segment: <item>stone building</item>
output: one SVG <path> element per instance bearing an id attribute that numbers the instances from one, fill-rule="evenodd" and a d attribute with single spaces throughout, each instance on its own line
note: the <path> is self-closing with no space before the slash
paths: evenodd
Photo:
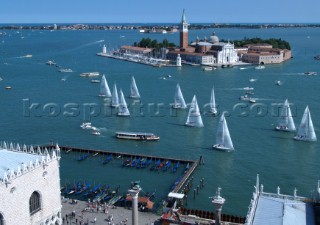
<path id="1" fill-rule="evenodd" d="M 58 146 L 54 149 L 50 150 L 30 147 L 10 144 L 8 147 L 5 142 L 0 145 L 0 197 L 1 201 L 0 208 L 0 225 L 62 225 L 61 213 L 60 180 L 59 170 L 60 150 Z"/>
<path id="2" fill-rule="evenodd" d="M 266 44 L 251 44 L 244 46 L 247 50 L 240 50 L 239 49 L 238 54 L 242 61 L 245 62 L 255 64 L 278 64 L 290 59 L 292 57 L 291 52 L 290 50 L 286 49 L 284 49 L 272 48 L 272 45 Z"/>
<path id="3" fill-rule="evenodd" d="M 214 32 L 209 38 L 209 40 L 205 37 L 201 41 L 198 36 L 196 41 L 192 42 L 188 46 L 188 25 L 185 14 L 185 11 L 183 11 L 182 20 L 180 26 L 180 48 L 172 49 L 171 48 L 167 55 L 167 59 L 171 60 L 175 60 L 178 54 L 180 54 L 181 59 L 187 63 L 192 63 L 204 65 L 218 66 L 234 64 L 238 61 L 238 57 L 233 44 L 229 43 L 219 42 L 219 39 Z"/>

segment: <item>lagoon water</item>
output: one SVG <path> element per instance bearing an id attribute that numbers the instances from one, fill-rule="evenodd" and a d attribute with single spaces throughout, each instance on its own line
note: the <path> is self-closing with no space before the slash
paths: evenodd
<path id="1" fill-rule="evenodd" d="M 282 104 L 287 97 L 291 104 L 296 126 L 300 123 L 304 109 L 309 105 L 316 132 L 320 138 L 320 107 L 319 76 L 306 76 L 302 74 L 307 71 L 319 71 L 320 65 L 312 57 L 320 53 L 320 29 L 314 28 L 273 29 L 214 29 L 220 38 L 234 40 L 246 37 L 281 38 L 290 42 L 294 58 L 280 65 L 267 65 L 264 70 L 255 70 L 253 66 L 249 66 L 242 70 L 237 67 L 212 71 L 204 71 L 199 67 L 184 66 L 180 68 L 155 68 L 143 65 L 95 56 L 105 43 L 109 49 L 131 44 L 147 36 L 161 40 L 165 38 L 178 44 L 179 34 L 141 34 L 134 30 L 92 31 L 6 31 L 7 35 L 0 37 L 0 75 L 3 80 L 0 83 L 0 132 L 1 140 L 29 144 L 46 144 L 52 141 L 62 145 L 96 149 L 105 149 L 124 152 L 144 153 L 149 155 L 168 156 L 187 159 L 197 159 L 203 155 L 206 164 L 198 168 L 194 174 L 194 187 L 199 184 L 200 179 L 205 178 L 205 187 L 194 200 L 191 191 L 188 198 L 188 207 L 197 209 L 214 210 L 209 198 L 214 195 L 217 187 L 222 187 L 222 196 L 226 198 L 224 213 L 245 215 L 252 195 L 256 174 L 260 174 L 260 178 L 266 192 L 275 192 L 278 185 L 283 193 L 292 194 L 295 186 L 298 190 L 298 195 L 309 196 L 315 188 L 319 175 L 318 170 L 320 154 L 319 144 L 293 141 L 294 134 L 274 131 L 278 113 L 275 104 Z M 105 183 L 115 187 L 120 184 L 124 193 L 132 180 L 140 180 L 144 190 L 151 192 L 156 189 L 158 198 L 164 198 L 172 184 L 182 172 L 182 167 L 178 174 L 162 173 L 153 173 L 148 170 L 122 169 L 117 161 L 103 167 L 101 157 L 92 157 L 82 162 L 76 160 L 79 155 L 72 153 L 61 157 L 61 184 L 78 180 L 90 180 L 97 183 Z M 131 75 L 135 77 L 141 96 L 141 102 L 135 102 L 127 98 L 132 117 L 128 118 L 117 117 L 108 105 L 109 100 L 98 97 L 99 84 L 91 83 L 90 79 L 78 77 L 81 72 L 95 72 L 105 74 L 111 89 L 115 81 L 128 97 Z M 219 116 L 215 117 L 205 114 L 206 106 L 210 99 L 210 92 L 213 84 L 215 88 L 216 101 L 219 106 L 219 112 L 227 111 L 227 121 L 236 152 L 226 153 L 212 150 Z M 186 101 L 189 102 L 196 93 L 205 128 L 196 129 L 184 126 L 188 110 L 176 111 L 171 109 L 176 83 L 179 83 Z M 114 131 L 138 131 L 153 132 L 161 137 L 161 141 L 149 143 L 118 140 L 114 138 Z M 244 94 L 242 87 L 252 86 L 259 106 L 247 105 L 240 105 L 239 96 Z M 88 120 L 101 129 L 102 136 L 94 136 L 79 127 L 81 123 Z M 189 34 L 189 40 L 195 40 L 196 36 L 209 37 L 213 30 L 191 30 Z M 63 68 L 71 68 L 74 73 L 60 73 L 56 67 L 45 65 L 47 60 L 54 60 Z M 284 85 L 278 86 L 274 84 L 279 79 Z M 160 79 L 170 74 L 172 78 Z M 250 78 L 258 79 L 254 82 L 249 82 Z M 6 90 L 5 86 L 11 86 L 12 90 Z M 31 58 L 22 57 L 31 54 Z"/>

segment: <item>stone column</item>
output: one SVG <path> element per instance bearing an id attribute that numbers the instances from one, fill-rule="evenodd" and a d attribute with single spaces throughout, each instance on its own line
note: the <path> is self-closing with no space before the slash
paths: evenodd
<path id="1" fill-rule="evenodd" d="M 141 189 L 139 185 L 135 185 L 130 189 L 128 191 L 130 195 L 132 198 L 132 225 L 139 225 L 138 220 L 138 195 Z"/>
<path id="2" fill-rule="evenodd" d="M 215 206 L 215 225 L 220 225 L 221 217 L 221 215 L 222 207 L 225 201 L 225 199 L 220 196 L 221 187 L 220 189 L 220 186 L 217 190 L 216 194 L 213 198 L 212 202 Z"/>

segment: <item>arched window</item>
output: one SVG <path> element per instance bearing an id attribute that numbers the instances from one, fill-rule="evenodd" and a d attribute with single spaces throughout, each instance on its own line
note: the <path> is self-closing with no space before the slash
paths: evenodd
<path id="1" fill-rule="evenodd" d="M 0 212 L 0 225 L 4 225 L 4 219 L 2 214 Z"/>
<path id="2" fill-rule="evenodd" d="M 37 191 L 33 192 L 29 200 L 29 204 L 30 214 L 32 215 L 37 212 L 41 210 L 41 202 L 40 195 Z"/>

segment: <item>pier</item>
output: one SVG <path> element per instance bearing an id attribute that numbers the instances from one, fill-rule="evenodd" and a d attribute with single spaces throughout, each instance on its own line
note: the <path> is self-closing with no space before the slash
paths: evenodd
<path id="1" fill-rule="evenodd" d="M 167 161 L 171 161 L 177 163 L 190 164 L 189 169 L 185 170 L 184 174 L 182 178 L 177 184 L 172 191 L 178 193 L 181 189 L 187 182 L 199 164 L 198 161 L 189 160 L 183 159 L 179 159 L 170 157 L 154 156 L 142 154 L 138 154 L 122 152 L 112 151 L 107 150 L 87 149 L 80 148 L 67 146 L 59 146 L 61 151 L 65 152 L 67 154 L 70 152 L 74 152 L 85 153 L 91 156 L 109 156 L 111 153 L 113 157 L 118 158 L 131 158 L 138 157 L 156 160 Z M 55 146 L 51 145 L 47 146 L 41 146 L 41 148 L 49 148 L 47 149 L 55 148 Z M 86 156 L 85 158 L 80 161 L 85 160 Z"/>

